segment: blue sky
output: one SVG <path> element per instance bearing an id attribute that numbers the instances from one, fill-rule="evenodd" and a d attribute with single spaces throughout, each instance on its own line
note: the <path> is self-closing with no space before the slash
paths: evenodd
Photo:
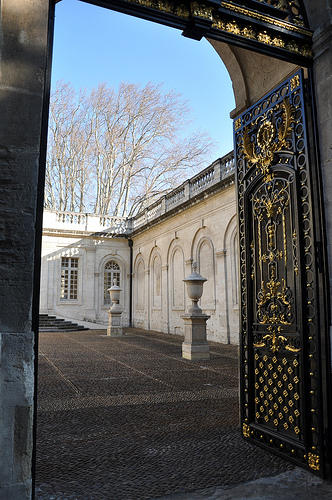
<path id="1" fill-rule="evenodd" d="M 173 89 L 184 96 L 193 110 L 193 119 L 192 128 L 206 130 L 218 145 L 211 157 L 210 161 L 227 153 L 233 149 L 232 123 L 229 117 L 230 111 L 235 107 L 231 83 L 227 70 L 218 55 L 209 43 L 204 38 L 199 42 L 183 37 L 181 31 L 84 3 L 78 0 L 62 0 L 56 6 L 56 17 L 52 75 L 52 83 L 61 80 L 72 83 L 76 88 L 85 87 L 92 88 L 102 82 L 107 82 L 109 86 L 116 87 L 123 81 L 145 85 L 150 81 L 154 83 L 163 83 L 166 91 Z"/>

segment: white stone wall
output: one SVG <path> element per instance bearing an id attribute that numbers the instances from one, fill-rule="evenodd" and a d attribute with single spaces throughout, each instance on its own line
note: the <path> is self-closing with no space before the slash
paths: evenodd
<path id="1" fill-rule="evenodd" d="M 104 275 L 106 263 L 111 260 L 116 262 L 120 268 L 120 285 L 122 289 L 120 304 L 125 308 L 122 317 L 124 326 L 128 326 L 129 320 L 129 282 L 130 256 L 127 238 L 98 236 L 87 233 L 78 234 L 74 231 L 57 229 L 52 232 L 44 227 L 42 252 L 41 293 L 40 312 L 80 320 L 92 321 L 102 323 L 108 323 L 108 316 L 109 304 L 104 305 Z M 77 300 L 61 300 L 60 293 L 61 257 L 78 257 L 78 293 Z"/>
<path id="2" fill-rule="evenodd" d="M 206 314 L 210 315 L 207 325 L 208 340 L 238 344 L 238 304 L 236 218 L 235 187 L 232 185 L 203 199 L 137 234 L 133 234 L 134 269 L 133 326 L 180 335 L 184 333 L 182 316 L 190 303 L 182 279 L 190 274 L 193 260 L 198 263 L 198 271 L 209 280 L 205 284 L 200 306 Z"/>
<path id="3" fill-rule="evenodd" d="M 179 335 L 184 333 L 182 316 L 189 304 L 183 280 L 191 271 L 192 262 L 197 262 L 199 272 L 208 280 L 205 284 L 200 306 L 206 314 L 210 315 L 207 325 L 208 339 L 226 343 L 238 343 L 238 328 L 237 241 L 235 211 L 235 186 L 231 184 L 212 194 L 190 202 L 176 213 L 163 214 L 163 219 L 149 227 L 145 225 L 132 234 L 133 246 L 133 326 Z M 45 210 L 42 253 L 41 292 L 40 312 L 80 320 L 107 323 L 109 304 L 104 304 L 104 275 L 106 262 L 114 260 L 120 267 L 121 304 L 124 309 L 122 317 L 124 326 L 129 325 L 130 283 L 130 252 L 127 237 L 114 237 L 106 232 L 109 228 L 102 227 L 103 232 L 95 230 L 100 229 L 98 216 L 88 214 L 74 215 Z M 78 257 L 78 299 L 61 300 L 61 257 Z M 130 221 L 122 230 L 129 233 L 131 225 Z"/>

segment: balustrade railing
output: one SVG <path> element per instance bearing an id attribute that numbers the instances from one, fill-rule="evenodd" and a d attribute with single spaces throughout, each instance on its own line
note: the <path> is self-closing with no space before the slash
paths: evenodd
<path id="1" fill-rule="evenodd" d="M 131 222 L 128 218 L 113 216 L 107 216 L 109 215 L 102 216 L 94 214 L 69 212 L 63 211 L 45 210 L 44 213 L 43 228 L 58 229 L 77 231 L 97 232 L 117 234 L 125 234 L 130 232 Z"/>
<path id="2" fill-rule="evenodd" d="M 183 185 L 173 190 L 169 193 L 166 196 L 166 210 L 171 208 L 176 204 L 181 203 L 186 200 L 185 199 L 186 197 L 185 188 Z"/>
<path id="3" fill-rule="evenodd" d="M 234 153 L 232 152 L 217 160 L 201 172 L 185 182 L 180 186 L 173 190 L 132 218 L 132 229 L 137 229 L 162 214 L 166 213 L 173 208 L 190 199 L 221 181 L 233 175 L 235 171 Z"/>
<path id="4" fill-rule="evenodd" d="M 115 216 L 48 210 L 44 210 L 44 220 L 43 224 L 44 228 L 51 228 L 56 229 L 86 231 L 91 233 L 96 232 L 108 234 L 130 234 L 132 230 L 142 226 L 152 220 L 169 211 L 188 200 L 195 197 L 220 181 L 233 175 L 235 170 L 234 155 L 232 152 L 217 160 L 201 172 L 185 182 L 152 204 L 132 218 L 128 218 Z"/>

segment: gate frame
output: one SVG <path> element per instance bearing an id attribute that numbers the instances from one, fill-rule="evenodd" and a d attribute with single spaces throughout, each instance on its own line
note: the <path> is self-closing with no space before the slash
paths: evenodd
<path id="1" fill-rule="evenodd" d="M 313 244 L 314 272 L 316 311 L 315 320 L 316 324 L 315 331 L 317 339 L 316 344 L 318 353 L 315 358 L 321 378 L 318 390 L 318 407 L 310 410 L 318 414 L 322 427 L 319 445 L 322 455 L 322 460 L 320 464 L 314 462 L 315 452 L 307 452 L 313 459 L 309 460 L 305 453 L 303 461 L 295 458 L 286 452 L 287 437 L 281 435 L 279 440 L 280 449 L 277 449 L 273 439 L 265 442 L 264 430 L 259 431 L 260 425 L 253 422 L 249 428 L 250 408 L 254 403 L 250 399 L 249 393 L 253 386 L 253 368 L 249 369 L 253 362 L 252 356 L 249 351 L 254 345 L 253 334 L 249 329 L 254 323 L 253 316 L 253 311 L 247 309 L 247 302 L 255 304 L 256 296 L 246 300 L 240 298 L 240 377 L 241 425 L 244 438 L 289 460 L 300 466 L 325 478 L 331 476 L 331 429 L 329 425 L 332 410 L 329 396 L 331 392 L 331 383 L 330 338 L 328 328 L 330 322 L 327 256 L 327 247 L 324 212 L 322 204 L 322 183 L 318 160 L 318 140 L 315 128 L 316 121 L 311 70 L 307 72 L 306 78 L 304 78 L 304 70 L 300 70 L 303 80 L 303 107 L 305 115 L 304 120 L 307 139 L 307 170 L 310 177 L 310 193 L 311 225 Z M 238 202 L 239 244 L 239 249 L 246 252 L 246 256 L 242 263 L 239 254 L 239 270 L 242 264 L 246 266 L 246 271 L 239 276 L 239 289 L 248 297 L 252 288 L 249 275 L 256 272 L 252 268 L 253 255 L 254 249 L 249 251 L 248 240 L 241 248 L 240 239 L 240 231 L 241 219 L 244 231 L 248 238 L 250 223 L 248 213 L 248 206 L 241 209 Z M 241 119 L 280 87 L 293 79 L 294 74 L 288 77 L 234 120 L 234 133 L 235 159 L 239 156 L 244 147 L 237 143 L 237 131 L 243 127 Z M 304 311 L 307 305 L 302 282 L 301 293 L 302 329 L 306 323 Z M 239 193 L 239 172 L 237 163 L 236 185 L 237 193 Z M 244 182 L 249 173 L 250 165 L 243 168 Z M 304 443 L 308 440 L 309 429 L 303 429 Z M 247 193 L 238 198 L 243 199 L 243 203 L 249 204 Z M 256 184 L 264 186 L 259 180 L 264 174 L 257 174 Z M 301 216 L 300 207 L 296 207 L 299 225 Z M 301 335 L 302 350 L 304 351 L 304 342 L 307 338 Z M 309 420 L 307 408 L 303 408 L 303 412 L 307 413 L 305 420 Z M 249 380 L 249 388 L 245 389 L 246 379 Z M 307 386 L 307 380 L 303 379 L 302 385 Z M 276 443 L 278 440 L 277 434 L 273 436 Z M 240 279 L 245 279 L 246 285 L 242 284 Z M 307 360 L 304 353 L 302 362 Z M 272 163 L 270 169 L 277 165 Z M 243 320 L 246 326 L 241 326 Z M 275 434 L 272 430 L 270 437 Z M 305 369 L 302 368 L 302 377 Z M 286 152 L 281 150 L 281 154 Z"/>

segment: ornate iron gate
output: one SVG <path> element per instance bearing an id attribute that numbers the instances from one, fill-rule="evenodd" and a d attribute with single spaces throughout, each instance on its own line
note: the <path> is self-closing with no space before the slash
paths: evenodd
<path id="1" fill-rule="evenodd" d="M 324 410 L 322 406 L 322 391 L 326 391 L 321 361 L 321 337 L 324 327 L 319 310 L 319 279 L 317 269 L 317 242 L 312 194 L 316 182 L 311 173 L 306 121 L 305 86 L 303 75 L 300 70 L 235 120 L 235 141 L 237 174 L 240 257 L 241 323 L 241 406 L 242 430 L 245 438 L 266 447 L 319 474 L 324 474 L 326 439 Z"/>

